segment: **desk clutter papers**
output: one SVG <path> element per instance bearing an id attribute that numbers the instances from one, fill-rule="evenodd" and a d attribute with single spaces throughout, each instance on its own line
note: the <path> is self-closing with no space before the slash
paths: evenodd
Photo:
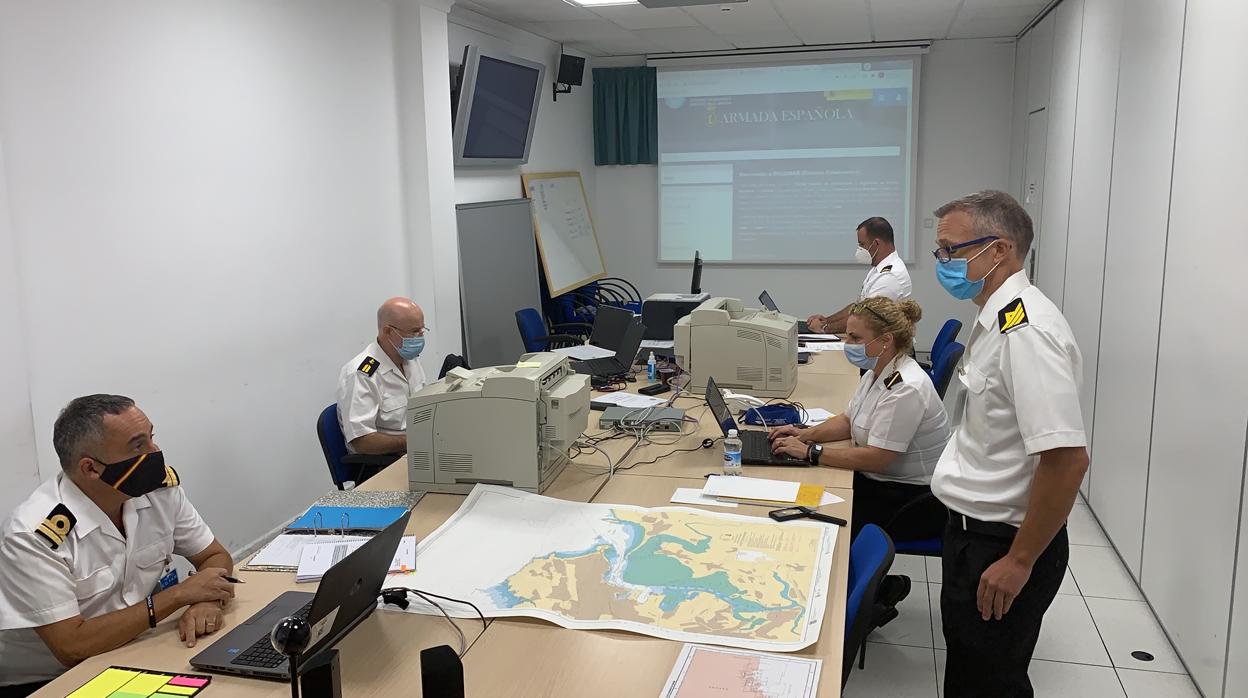
<path id="1" fill-rule="evenodd" d="M 296 571 L 299 565 L 302 550 L 305 546 L 341 542 L 357 542 L 361 544 L 370 538 L 365 536 L 316 535 L 297 533 L 283 533 L 258 551 L 242 569 L 276 571 Z"/>
<path id="2" fill-rule="evenodd" d="M 839 336 L 834 334 L 818 333 L 799 333 L 799 341 L 811 341 L 834 342 L 840 342 L 841 340 Z"/>
<path id="3" fill-rule="evenodd" d="M 805 351 L 815 353 L 820 353 L 832 351 L 843 351 L 846 343 L 837 341 L 821 342 L 812 342 L 805 343 L 800 346 L 799 351 Z"/>
<path id="4" fill-rule="evenodd" d="M 727 697 L 774 698 L 812 698 L 816 696 L 822 660 L 738 650 L 685 644 L 666 683 L 661 698 L 723 698 Z"/>
<path id="5" fill-rule="evenodd" d="M 690 504 L 731 508 L 735 508 L 739 506 L 736 502 L 721 501 L 711 496 L 706 494 L 701 490 L 694 488 L 677 488 L 670 499 L 671 503 Z"/>
<path id="6" fill-rule="evenodd" d="M 300 549 L 296 573 L 296 583 L 302 583 L 319 581 L 328 570 L 348 555 L 363 546 L 367 539 L 346 539 L 339 537 L 334 541 L 303 545 Z M 401 540 L 390 568 L 389 573 L 406 573 L 415 571 L 416 555 L 416 536 L 404 536 Z"/>
<path id="7" fill-rule="evenodd" d="M 807 426 L 816 426 L 836 415 L 835 414 L 823 408 L 807 408 L 805 411 L 806 417 L 804 424 Z"/>
<path id="8" fill-rule="evenodd" d="M 616 352 L 592 345 L 588 344 L 583 344 L 570 347 L 551 349 L 550 351 L 566 356 L 574 360 L 589 360 L 599 358 L 607 358 L 615 356 Z"/>
<path id="9" fill-rule="evenodd" d="M 189 674 L 179 674 L 116 666 L 111 666 L 71 693 L 66 698 L 162 698 L 196 696 L 210 684 L 211 677 L 207 675 Z"/>
<path id="10" fill-rule="evenodd" d="M 640 349 L 661 350 L 674 350 L 674 340 L 643 340 L 640 345 Z"/>
<path id="11" fill-rule="evenodd" d="M 619 391 L 594 396 L 591 401 L 597 405 L 612 406 L 640 409 L 656 406 L 665 403 L 665 399 L 651 396 L 647 396 Z"/>
<path id="12" fill-rule="evenodd" d="M 286 531 L 335 532 L 346 534 L 352 532 L 379 532 L 401 517 L 408 511 L 408 507 L 400 506 L 380 507 L 336 506 L 314 505 L 287 527 Z"/>
<path id="13" fill-rule="evenodd" d="M 814 508 L 842 502 L 843 498 L 827 492 L 820 485 L 738 476 L 726 476 L 710 475 L 701 493 L 718 500 L 760 505 L 800 505 Z"/>

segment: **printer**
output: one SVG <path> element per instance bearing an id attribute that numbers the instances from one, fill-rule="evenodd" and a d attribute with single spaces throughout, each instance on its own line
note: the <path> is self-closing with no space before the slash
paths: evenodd
<path id="1" fill-rule="evenodd" d="M 797 318 L 773 311 L 746 309 L 740 300 L 714 296 L 702 303 L 689 314 L 677 321 L 674 330 L 676 363 L 691 375 L 689 390 L 704 394 L 708 377 L 713 378 L 718 386 L 762 397 L 788 397 L 796 387 L 798 343 Z"/>
<path id="2" fill-rule="evenodd" d="M 676 322 L 711 297 L 706 293 L 679 294 L 675 293 L 655 293 L 643 300 L 642 307 L 641 320 L 646 329 L 643 338 L 647 340 L 669 341 L 673 339 L 674 326 Z"/>
<path id="3" fill-rule="evenodd" d="M 569 446 L 587 429 L 590 409 L 590 377 L 574 373 L 566 356 L 545 352 L 523 355 L 516 364 L 476 369 L 453 368 L 443 379 L 426 386 L 409 398 L 406 427 L 410 490 L 466 494 L 478 483 L 505 485 L 541 494 L 567 466 Z"/>

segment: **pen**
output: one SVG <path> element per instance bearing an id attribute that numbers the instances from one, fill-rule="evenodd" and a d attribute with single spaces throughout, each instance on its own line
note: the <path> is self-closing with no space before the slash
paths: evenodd
<path id="1" fill-rule="evenodd" d="M 228 582 L 234 584 L 240 584 L 245 583 L 244 581 L 231 576 L 223 576 L 223 579 Z"/>

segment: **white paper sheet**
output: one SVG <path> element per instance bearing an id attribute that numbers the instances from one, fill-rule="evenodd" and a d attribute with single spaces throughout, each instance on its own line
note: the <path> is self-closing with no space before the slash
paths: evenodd
<path id="1" fill-rule="evenodd" d="M 833 334 L 807 333 L 799 334 L 799 340 L 804 341 L 817 341 L 840 342 L 840 336 Z"/>
<path id="2" fill-rule="evenodd" d="M 807 418 L 805 422 L 806 426 L 815 426 L 836 415 L 826 409 L 818 408 L 807 408 L 806 411 Z"/>
<path id="3" fill-rule="evenodd" d="M 809 342 L 799 348 L 799 351 L 805 351 L 815 353 L 821 353 L 831 351 L 844 351 L 845 342 Z"/>
<path id="4" fill-rule="evenodd" d="M 296 583 L 319 581 L 329 569 L 348 555 L 364 545 L 367 540 L 340 540 L 335 542 L 306 545 L 301 548 L 296 575 Z M 401 539 L 390 569 L 390 573 L 415 571 L 416 558 L 416 536 L 405 536 Z"/>
<path id="5" fill-rule="evenodd" d="M 845 500 L 841 497 L 830 493 L 825 490 L 821 497 L 820 507 L 844 502 Z"/>
<path id="6" fill-rule="evenodd" d="M 703 491 L 695 488 L 677 488 L 670 499 L 672 503 L 692 504 L 730 508 L 735 508 L 739 506 L 736 502 L 723 502 L 713 497 L 704 494 Z"/>
<path id="7" fill-rule="evenodd" d="M 591 401 L 628 408 L 633 408 L 637 409 L 655 406 L 664 403 L 666 400 L 662 398 L 647 396 L 624 392 L 612 392 L 599 395 L 594 395 Z"/>
<path id="8" fill-rule="evenodd" d="M 571 347 L 552 349 L 552 352 L 564 355 L 574 360 L 588 360 L 598 358 L 606 358 L 615 356 L 616 352 L 612 351 L 588 344 L 584 344 Z"/>
<path id="9" fill-rule="evenodd" d="M 738 499 L 764 500 L 775 502 L 796 502 L 801 483 L 739 476 L 724 476 L 710 475 L 702 491 L 710 497 L 727 497 Z"/>
<path id="10" fill-rule="evenodd" d="M 248 566 L 298 567 L 300 559 L 300 552 L 305 545 L 330 543 L 345 541 L 367 541 L 368 537 L 354 536 L 322 535 L 313 535 L 289 533 L 285 533 L 278 536 L 264 547 L 248 562 Z"/>
<path id="11" fill-rule="evenodd" d="M 768 698 L 812 698 L 816 696 L 823 660 L 686 644 L 677 659 L 660 698 L 707 698 L 713 696 L 756 696 Z"/>
<path id="12" fill-rule="evenodd" d="M 643 349 L 653 349 L 657 350 L 668 349 L 674 349 L 674 340 L 643 340 L 639 346 Z"/>

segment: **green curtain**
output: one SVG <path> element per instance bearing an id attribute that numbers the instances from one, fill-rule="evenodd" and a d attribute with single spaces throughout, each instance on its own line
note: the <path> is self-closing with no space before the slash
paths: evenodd
<path id="1" fill-rule="evenodd" d="M 594 105 L 593 117 L 595 160 L 596 165 L 656 164 L 658 151 L 657 136 L 657 102 L 656 69 L 648 67 L 596 68 L 592 70 Z"/>

